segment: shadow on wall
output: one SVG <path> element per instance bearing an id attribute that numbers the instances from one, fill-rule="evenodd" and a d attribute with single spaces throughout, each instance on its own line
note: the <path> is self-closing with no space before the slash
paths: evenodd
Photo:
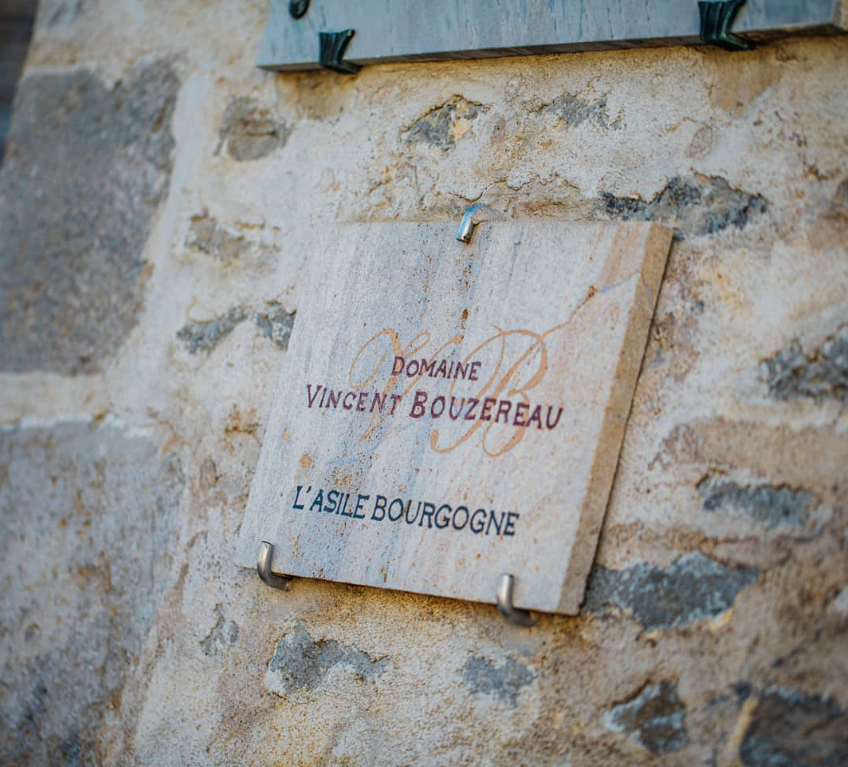
<path id="1" fill-rule="evenodd" d="M 21 73 L 30 39 L 37 9 L 37 0 L 0 0 L 0 167 L 5 154 L 5 143 L 11 121 L 12 106 L 16 85 Z"/>

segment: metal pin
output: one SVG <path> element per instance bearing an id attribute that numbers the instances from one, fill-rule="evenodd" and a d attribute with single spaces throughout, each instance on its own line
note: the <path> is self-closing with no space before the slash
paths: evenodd
<path id="1" fill-rule="evenodd" d="M 262 541 L 260 551 L 257 562 L 257 572 L 261 580 L 267 585 L 280 590 L 289 590 L 292 577 L 280 575 L 272 572 L 271 565 L 274 550 L 274 546 L 266 541 Z"/>
<path id="2" fill-rule="evenodd" d="M 484 221 L 501 220 L 505 219 L 504 214 L 481 202 L 477 202 L 467 208 L 460 223 L 460 227 L 456 236 L 458 241 L 468 244 L 471 240 L 476 224 Z"/>
<path id="3" fill-rule="evenodd" d="M 536 625 L 536 621 L 531 616 L 529 611 L 514 607 L 513 603 L 514 581 L 514 575 L 507 573 L 500 574 L 496 595 L 496 601 L 497 607 L 502 616 L 509 622 L 515 625 L 525 627 L 530 627 Z"/>
<path id="4" fill-rule="evenodd" d="M 466 244 L 470 242 L 475 225 L 473 220 L 474 206 L 470 206 L 465 212 L 461 221 L 460 227 L 456 236 L 457 240 Z"/>

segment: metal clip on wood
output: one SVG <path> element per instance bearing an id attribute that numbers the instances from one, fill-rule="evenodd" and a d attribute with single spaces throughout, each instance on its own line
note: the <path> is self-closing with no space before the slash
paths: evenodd
<path id="1" fill-rule="evenodd" d="M 730 29 L 739 11 L 745 4 L 746 0 L 724 0 L 717 2 L 706 2 L 702 0 L 698 3 L 701 23 L 700 34 L 701 41 L 732 51 L 752 50 L 755 46 L 751 42 L 731 33 Z"/>
<path id="2" fill-rule="evenodd" d="M 292 577 L 280 575 L 272 572 L 271 568 L 274 546 L 266 541 L 262 541 L 260 551 L 257 561 L 257 572 L 261 580 L 267 585 L 280 590 L 289 590 Z"/>
<path id="3" fill-rule="evenodd" d="M 355 34 L 355 30 L 350 29 L 338 32 L 319 32 L 319 63 L 324 68 L 341 74 L 354 75 L 358 73 L 362 67 L 343 59 L 348 44 Z"/>
<path id="4" fill-rule="evenodd" d="M 509 622 L 517 626 L 526 627 L 531 627 L 537 624 L 531 616 L 529 611 L 517 608 L 513 605 L 514 581 L 514 577 L 512 574 L 504 573 L 500 575 L 496 595 L 496 601 L 497 607 L 502 616 Z"/>

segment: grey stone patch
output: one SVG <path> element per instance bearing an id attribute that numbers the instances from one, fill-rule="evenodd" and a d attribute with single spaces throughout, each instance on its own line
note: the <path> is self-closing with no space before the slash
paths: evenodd
<path id="1" fill-rule="evenodd" d="M 611 127 L 608 122 L 607 103 L 606 97 L 593 101 L 585 100 L 566 92 L 551 103 L 541 109 L 542 114 L 554 116 L 557 120 L 563 122 L 569 127 L 576 127 L 590 120 L 603 128 Z M 617 123 L 613 123 L 612 127 L 617 128 Z"/>
<path id="2" fill-rule="evenodd" d="M 649 203 L 639 198 L 617 197 L 609 193 L 602 193 L 599 206 L 604 214 L 612 219 L 625 220 L 657 221 L 672 225 L 676 228 L 675 237 L 711 235 L 732 227 L 743 230 L 753 217 L 764 214 L 768 209 L 768 203 L 762 197 L 733 188 L 725 179 L 696 175 L 687 177 L 674 177 Z"/>
<path id="3" fill-rule="evenodd" d="M 160 62 L 136 68 L 128 78 L 110 89 L 90 71 L 32 75 L 19 82 L 13 122 L 0 180 L 0 370 L 15 372 L 45 370 L 68 374 L 92 372 L 119 348 L 136 322 L 143 298 L 145 262 L 141 259 L 156 211 L 168 192 L 174 144 L 170 123 L 180 83 L 171 63 Z"/>
<path id="4" fill-rule="evenodd" d="M 759 697 L 741 744 L 739 754 L 743 764 L 749 767 L 794 767 L 802 765 L 815 765 L 819 767 L 844 767 L 848 762 L 848 712 L 829 697 L 807 694 L 783 688 L 770 688 Z"/>
<path id="5" fill-rule="evenodd" d="M 456 127 L 459 120 L 472 121 L 488 109 L 481 104 L 470 101 L 460 96 L 455 96 L 446 102 L 430 110 L 424 115 L 411 124 L 406 131 L 406 142 L 416 144 L 424 144 L 447 151 L 453 148 L 456 142 Z"/>
<path id="6" fill-rule="evenodd" d="M 98 751 L 114 721 L 124 685 L 139 672 L 143 647 L 167 579 L 168 554 L 179 526 L 179 506 L 186 479 L 176 455 L 162 455 L 151 441 L 108 426 L 95 427 L 82 423 L 67 423 L 47 428 L 0 431 L 0 605 L 0 763 L 36 767 L 52 764 L 102 764 L 109 756 Z"/>
<path id="7" fill-rule="evenodd" d="M 836 333 L 826 339 L 819 348 L 806 355 L 799 342 L 794 340 L 773 356 L 761 362 L 760 373 L 768 388 L 769 395 L 780 400 L 786 400 L 808 398 L 817 400 L 834 399 L 848 405 L 848 325 L 842 325 Z"/>
<path id="8" fill-rule="evenodd" d="M 230 233 L 220 225 L 218 221 L 204 210 L 201 214 L 192 217 L 188 235 L 186 245 L 213 257 L 222 263 L 226 264 L 237 260 L 250 248 L 250 244 L 242 235 Z"/>
<path id="9" fill-rule="evenodd" d="M 387 658 L 376 659 L 356 648 L 344 645 L 334 640 L 314 640 L 307 631 L 302 621 L 298 621 L 295 627 L 279 640 L 269 664 L 264 686 L 271 692 L 282 697 L 299 690 L 311 691 L 320 686 L 332 668 L 343 667 L 350 671 L 361 681 L 372 680 L 382 672 L 387 664 Z"/>
<path id="10" fill-rule="evenodd" d="M 840 590 L 832 601 L 830 608 L 834 612 L 840 615 L 848 615 L 848 585 Z"/>
<path id="11" fill-rule="evenodd" d="M 468 658 L 463 668 L 463 683 L 468 687 L 472 694 L 490 694 L 516 708 L 518 695 L 523 688 L 531 683 L 536 677 L 535 672 L 530 668 L 509 657 L 499 666 L 484 657 L 475 655 Z"/>
<path id="12" fill-rule="evenodd" d="M 177 339 L 183 342 L 190 353 L 195 354 L 199 352 L 210 352 L 227 336 L 231 333 L 238 324 L 247 318 L 248 312 L 240 307 L 233 307 L 223 314 L 209 321 L 188 323 L 177 332 Z"/>
<path id="13" fill-rule="evenodd" d="M 295 320 L 296 312 L 288 313 L 281 305 L 269 305 L 266 309 L 256 312 L 254 316 L 257 325 L 262 336 L 269 339 L 280 349 L 287 350 Z"/>
<path id="14" fill-rule="evenodd" d="M 188 323 L 177 332 L 177 339 L 181 341 L 192 355 L 200 352 L 209 353 L 244 320 L 250 315 L 250 311 L 242 307 L 233 307 L 216 318 L 206 321 Z M 287 350 L 297 312 L 288 313 L 280 304 L 270 303 L 252 313 L 260 336 L 270 340 L 280 349 Z"/>
<path id="15" fill-rule="evenodd" d="M 647 685 L 633 698 L 612 708 L 604 717 L 605 726 L 610 730 L 630 734 L 640 746 L 655 755 L 662 755 L 680 750 L 687 744 L 686 707 L 678 696 L 676 684 L 665 680 L 656 685 Z"/>
<path id="16" fill-rule="evenodd" d="M 610 608 L 625 610 L 647 630 L 664 629 L 687 626 L 698 620 L 717 616 L 731 607 L 738 593 L 758 580 L 759 570 L 749 567 L 727 567 L 697 551 L 679 558 L 667 570 L 640 563 L 623 570 L 610 570 L 601 566 L 594 567 L 590 575 L 584 609 L 590 613 L 605 614 Z"/>
<path id="17" fill-rule="evenodd" d="M 835 208 L 840 209 L 848 208 L 848 177 L 845 180 L 841 182 L 836 191 L 833 200 Z"/>
<path id="18" fill-rule="evenodd" d="M 285 145 L 291 133 L 291 129 L 285 122 L 274 119 L 268 110 L 259 106 L 252 97 L 236 97 L 230 101 L 226 109 L 219 132 L 219 143 L 214 154 L 219 154 L 222 147 L 226 147 L 227 154 L 233 159 L 240 162 L 257 160 L 268 156 Z"/>
<path id="19" fill-rule="evenodd" d="M 703 500 L 703 507 L 706 512 L 728 511 L 745 515 L 765 525 L 770 529 L 785 527 L 805 528 L 815 521 L 814 517 L 821 507 L 815 496 L 806 490 L 768 484 L 741 485 L 718 474 L 709 474 L 699 482 L 697 489 Z"/>
<path id="20" fill-rule="evenodd" d="M 78 732 L 72 732 L 59 744 L 59 752 L 62 757 L 62 764 L 66 767 L 77 767 L 83 764 L 83 758 L 94 750 L 92 744 L 84 744 L 81 740 Z M 94 764 L 93 760 L 87 759 L 85 764 Z"/>
<path id="21" fill-rule="evenodd" d="M 237 643 L 239 636 L 239 628 L 236 623 L 225 618 L 220 604 L 216 608 L 217 621 L 210 632 L 200 643 L 203 653 L 208 656 L 212 657 L 216 656 L 225 651 Z"/>

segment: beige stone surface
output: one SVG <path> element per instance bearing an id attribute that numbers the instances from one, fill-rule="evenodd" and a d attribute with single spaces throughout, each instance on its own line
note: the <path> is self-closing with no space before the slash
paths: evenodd
<path id="1" fill-rule="evenodd" d="M 577 613 L 594 554 L 672 233 L 654 224 L 581 224 L 538 221 L 479 223 L 470 244 L 457 242 L 453 224 L 349 224 L 325 229 L 310 248 L 288 360 L 280 376 L 237 550 L 237 563 L 254 568 L 260 540 L 275 545 L 273 568 L 288 574 L 493 603 L 500 573 L 515 577 L 515 605 L 553 612 Z"/>
<path id="2" fill-rule="evenodd" d="M 179 79 L 172 117 L 172 167 L 145 239 L 107 274 L 134 282 L 116 311 L 122 342 L 85 372 L 0 370 L 0 510 L 3 526 L 0 601 L 0 761 L 7 764 L 208 765 L 697 765 L 844 764 L 848 618 L 841 608 L 848 579 L 846 340 L 848 309 L 847 39 L 790 39 L 739 54 L 701 47 L 366 68 L 356 79 L 329 74 L 269 75 L 253 67 L 266 10 L 264 1 L 44 0 L 22 87 L 51 76 L 71 95 L 86 85 L 111 109 L 142 65 L 165 61 Z M 303 579 L 281 594 L 232 562 L 280 368 L 287 365 L 286 334 L 304 310 L 299 292 L 314 232 L 329 224 L 369 221 L 451 222 L 478 198 L 517 220 L 650 220 L 676 230 L 584 606 L 575 617 L 545 616 L 530 630 L 506 626 L 490 605 Z M 78 112 L 77 135 L 87 149 L 111 124 L 107 109 Z M 71 302 L 51 307 L 22 303 L 26 317 L 61 323 L 64 311 L 86 312 Z M 76 194 L 86 226 L 109 230 L 99 218 L 100 196 Z M 49 269 L 41 249 L 15 237 L 14 257 Z M 39 204 L 62 207 L 56 188 L 44 182 Z M 157 129 L 157 111 L 145 110 L 134 131 Z M 54 102 L 43 100 L 41 121 L 55 121 Z M 0 231 L 0 269 L 13 239 Z M 9 144 L 37 135 L 37 119 Z M 46 242 L 63 235 L 57 214 Z M 132 140 L 114 156 L 135 159 Z M 88 259 L 74 273 L 90 281 Z M 32 357 L 51 358 L 34 340 Z"/>

